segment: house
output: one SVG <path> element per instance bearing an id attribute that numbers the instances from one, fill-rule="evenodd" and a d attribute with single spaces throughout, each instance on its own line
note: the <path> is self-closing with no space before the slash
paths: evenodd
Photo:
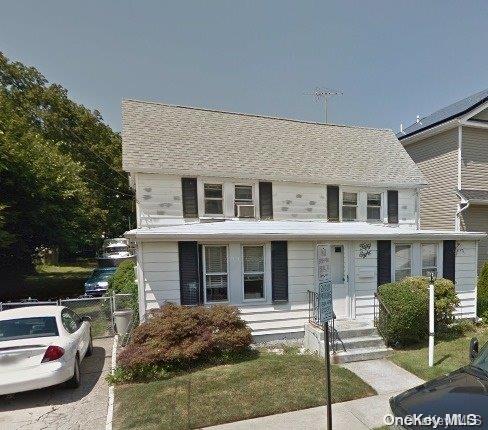
<path id="1" fill-rule="evenodd" d="M 455 229 L 459 231 L 488 231 L 488 89 L 470 96 L 421 119 L 396 135 L 428 181 L 428 186 L 422 189 L 420 195 L 420 227 L 428 229 Z M 485 237 L 480 242 L 478 254 L 478 269 L 488 260 L 488 241 Z"/>
<path id="2" fill-rule="evenodd" d="M 464 317 L 474 317 L 476 312 L 476 265 L 477 243 L 482 234 L 449 230 L 419 230 L 419 191 L 427 182 L 391 130 L 325 124 L 131 100 L 123 103 L 123 169 L 129 173 L 136 194 L 137 228 L 126 233 L 138 246 L 137 264 L 140 316 L 168 301 L 187 305 L 228 303 L 238 306 L 257 337 L 302 336 L 309 313 L 309 290 L 314 290 L 319 280 L 331 278 L 333 286 L 333 305 L 337 319 L 372 321 L 374 313 L 374 296 L 378 285 L 410 275 L 426 275 L 432 271 L 455 281 L 461 304 L 457 312 Z"/>

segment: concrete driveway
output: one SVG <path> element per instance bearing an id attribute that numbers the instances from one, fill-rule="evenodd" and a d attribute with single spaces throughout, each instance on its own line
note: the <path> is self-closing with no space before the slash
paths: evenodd
<path id="1" fill-rule="evenodd" d="M 105 428 L 108 402 L 108 385 L 104 378 L 110 370 L 113 339 L 108 338 L 94 340 L 94 354 L 84 359 L 81 366 L 83 385 L 77 389 L 69 389 L 59 386 L 7 396 L 0 397 L 0 429 L 4 430 L 19 429 L 71 429 L 75 430 L 84 429 L 96 430 Z"/>

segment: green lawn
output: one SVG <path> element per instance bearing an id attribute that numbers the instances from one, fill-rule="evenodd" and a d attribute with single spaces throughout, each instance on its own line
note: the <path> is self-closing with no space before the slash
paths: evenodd
<path id="1" fill-rule="evenodd" d="M 44 300 L 71 297 L 76 297 L 84 293 L 84 282 L 96 265 L 90 262 L 83 263 L 37 266 L 37 274 L 29 276 L 23 281 L 7 289 L 3 289 L 0 294 L 0 300 L 11 301 L 23 299 L 30 297 L 40 300 Z"/>
<path id="2" fill-rule="evenodd" d="M 196 428 L 323 405 L 325 404 L 325 373 L 323 360 L 311 355 L 299 355 L 295 352 L 286 352 L 283 356 L 261 351 L 256 358 L 233 364 L 212 367 L 154 382 L 116 386 L 115 395 L 115 419 L 114 428 L 119 429 L 181 429 Z M 341 367 L 332 366 L 332 389 L 333 403 L 374 395 L 375 391 L 355 374 Z"/>
<path id="3" fill-rule="evenodd" d="M 423 379 L 428 380 L 445 374 L 455 370 L 469 363 L 468 355 L 470 339 L 474 336 L 478 338 L 481 346 L 488 341 L 488 326 L 481 326 L 465 333 L 464 335 L 458 336 L 453 335 L 452 337 L 436 341 L 434 351 L 434 367 L 428 368 L 428 345 L 422 345 L 400 350 L 396 350 L 391 358 L 392 361 Z"/>

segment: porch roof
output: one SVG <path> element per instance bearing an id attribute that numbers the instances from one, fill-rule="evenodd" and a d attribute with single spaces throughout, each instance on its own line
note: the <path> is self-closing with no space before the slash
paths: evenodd
<path id="1" fill-rule="evenodd" d="M 190 240 L 203 241 L 238 241 L 261 240 L 379 240 L 402 240 L 478 240 L 485 237 L 486 233 L 430 230 L 416 230 L 412 228 L 362 222 L 338 223 L 319 221 L 257 221 L 228 220 L 224 221 L 198 222 L 136 229 L 126 232 L 125 236 L 138 240 L 151 241 L 186 241 Z"/>

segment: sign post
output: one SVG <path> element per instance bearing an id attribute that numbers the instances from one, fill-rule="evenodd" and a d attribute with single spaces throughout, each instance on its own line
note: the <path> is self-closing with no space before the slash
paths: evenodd
<path id="1" fill-rule="evenodd" d="M 317 249 L 318 275 L 318 322 L 323 325 L 324 335 L 325 358 L 326 372 L 326 392 L 327 414 L 327 430 L 332 430 L 332 413 L 331 390 L 331 378 L 330 355 L 329 321 L 333 319 L 333 310 L 332 289 L 330 259 L 331 248 L 329 243 L 325 245 L 319 245 Z"/>
<path id="2" fill-rule="evenodd" d="M 321 282 L 319 285 L 319 320 L 323 323 L 325 354 L 326 376 L 326 392 L 327 414 L 327 430 L 332 430 L 332 414 L 331 391 L 331 380 L 330 357 L 329 321 L 333 318 L 332 301 L 332 285 L 330 281 L 326 282 Z"/>
<path id="3" fill-rule="evenodd" d="M 434 296 L 434 281 L 435 281 L 433 271 L 430 275 L 429 294 L 429 359 L 428 357 L 429 363 L 429 367 L 433 367 L 434 363 L 434 342 L 435 328 L 434 319 L 435 315 Z"/>

